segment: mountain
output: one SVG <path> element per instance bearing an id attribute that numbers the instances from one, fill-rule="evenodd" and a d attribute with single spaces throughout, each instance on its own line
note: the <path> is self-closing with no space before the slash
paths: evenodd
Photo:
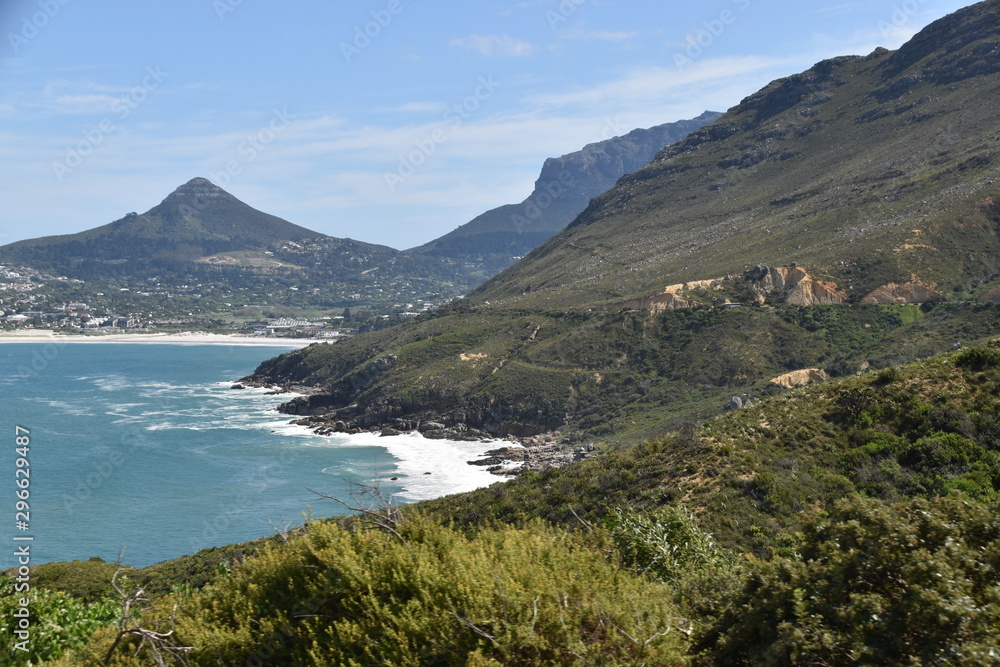
<path id="1" fill-rule="evenodd" d="M 79 233 L 26 240 L 0 247 L 0 261 L 23 264 L 73 277 L 93 277 L 108 274 L 125 277 L 132 271 L 142 274 L 154 269 L 197 261 L 217 254 L 245 251 L 261 251 L 281 242 L 312 240 L 332 242 L 345 242 L 305 228 L 252 208 L 204 178 L 194 178 L 174 191 L 159 204 L 143 214 L 130 213 L 115 222 Z M 386 247 L 347 241 L 362 252 L 381 259 L 391 256 L 395 251 Z"/>
<path id="2" fill-rule="evenodd" d="M 408 250 L 407 254 L 439 257 L 476 266 L 479 273 L 487 277 L 505 268 L 562 229 L 585 209 L 591 199 L 613 187 L 621 177 L 648 164 L 659 151 L 718 118 L 722 114 L 706 111 L 696 118 L 669 123 L 646 129 L 637 129 L 622 136 L 591 144 L 579 151 L 545 161 L 532 193 L 522 203 L 502 206 L 484 213 L 449 233 L 424 245 Z"/>
<path id="3" fill-rule="evenodd" d="M 1000 216 L 1000 119 L 995 112 L 1000 80 L 1000 20 L 995 2 L 984 2 L 959 11 L 928 26 L 895 53 L 880 48 L 866 57 L 841 57 L 821 62 L 805 72 L 779 80 L 747 98 L 715 122 L 662 151 L 651 164 L 623 178 L 617 186 L 597 199 L 567 228 L 479 291 L 478 300 L 513 307 L 598 305 L 657 295 L 668 285 L 740 273 L 759 264 L 780 266 L 796 262 L 813 276 L 835 283 L 849 300 L 860 300 L 884 284 L 921 284 L 945 295 L 1000 278 L 1000 247 L 996 230 Z"/>
<path id="4" fill-rule="evenodd" d="M 393 303 L 424 300 L 438 301 L 468 292 L 564 227 L 594 197 L 613 185 L 620 176 L 647 163 L 663 147 L 718 116 L 707 111 L 694 120 L 671 123 L 587 146 L 582 151 L 547 161 L 534 192 L 523 204 L 492 210 L 438 240 L 403 253 L 385 246 L 327 236 L 252 208 L 202 177 L 190 180 L 145 214 L 129 213 L 118 221 L 76 234 L 30 239 L 0 247 L 0 262 L 89 282 L 89 287 L 51 297 L 63 303 L 67 298 L 95 302 L 95 295 L 135 287 L 135 281 L 151 281 L 161 286 L 216 285 L 221 297 L 212 303 L 175 303 L 182 312 L 219 313 L 232 306 L 227 295 L 238 289 L 249 302 L 310 309 L 352 305 L 373 305 L 384 308 Z M 110 310 L 150 310 L 147 303 L 119 296 L 104 304 Z"/>
<path id="5" fill-rule="evenodd" d="M 0 247 L 0 263 L 28 267 L 49 275 L 50 281 L 33 294 L 32 306 L 54 309 L 69 301 L 82 301 L 108 312 L 145 312 L 164 320 L 181 313 L 217 323 L 231 313 L 239 317 L 261 317 L 263 306 L 270 312 L 287 315 L 332 308 L 371 306 L 386 311 L 395 303 L 444 300 L 473 287 L 457 276 L 452 268 L 433 258 L 407 257 L 390 247 L 327 236 L 250 207 L 204 178 L 195 178 L 172 192 L 158 205 L 143 214 L 129 213 L 118 221 L 76 234 L 26 240 Z M 74 280 L 55 280 L 60 275 Z"/>
<path id="6" fill-rule="evenodd" d="M 898 51 L 826 60 L 805 72 L 773 82 L 712 123 L 662 151 L 654 161 L 597 198 L 569 226 L 460 302 L 410 325 L 355 338 L 333 348 L 300 351 L 263 363 L 249 381 L 307 386 L 315 393 L 282 408 L 322 431 L 392 428 L 403 431 L 431 421 L 459 433 L 470 428 L 496 435 L 528 436 L 557 429 L 566 439 L 627 441 L 660 433 L 685 420 L 700 419 L 756 396 L 782 391 L 771 379 L 821 378 L 892 365 L 950 349 L 956 342 L 989 335 L 1000 326 L 995 304 L 1000 280 L 1000 118 L 994 112 L 1000 93 L 1000 0 L 990 0 L 957 12 L 928 26 Z"/>

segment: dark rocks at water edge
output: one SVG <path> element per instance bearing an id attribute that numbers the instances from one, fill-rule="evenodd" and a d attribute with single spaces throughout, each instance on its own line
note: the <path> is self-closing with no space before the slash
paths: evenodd
<path id="1" fill-rule="evenodd" d="M 489 466 L 488 471 L 497 475 L 511 477 L 527 471 L 538 471 L 560 467 L 587 457 L 594 449 L 592 445 L 584 446 L 574 446 L 565 440 L 560 432 L 552 432 L 523 437 L 508 434 L 504 439 L 521 446 L 508 446 L 486 452 L 484 460 L 468 461 L 470 465 Z M 306 426 L 321 435 L 377 433 L 382 437 L 391 437 L 417 432 L 426 438 L 470 442 L 487 442 L 495 440 L 497 436 L 461 423 L 448 426 L 440 422 L 430 421 L 419 422 L 405 419 L 395 419 L 392 426 L 377 425 L 365 428 L 343 420 L 334 420 L 322 415 L 314 415 L 291 422 L 296 425 Z"/>
<path id="2" fill-rule="evenodd" d="M 394 412 L 391 406 L 384 406 L 380 409 L 362 408 L 356 404 L 340 407 L 335 397 L 318 393 L 314 388 L 286 385 L 271 393 L 295 392 L 303 394 L 279 406 L 278 412 L 298 417 L 290 423 L 308 428 L 317 434 L 326 436 L 371 433 L 384 437 L 394 437 L 418 431 L 424 438 L 468 442 L 490 442 L 503 439 L 521 447 L 505 447 L 487 452 L 486 459 L 468 462 L 473 465 L 489 466 L 489 472 L 503 476 L 515 476 L 530 469 L 535 471 L 560 467 L 587 457 L 594 450 L 593 446 L 577 447 L 558 430 L 560 423 L 552 423 L 547 427 L 494 419 L 487 425 L 471 425 L 454 414 L 431 416 L 423 419 L 388 416 Z M 274 388 L 273 384 L 263 384 L 245 377 L 243 385 Z"/>
<path id="3" fill-rule="evenodd" d="M 488 451 L 484 454 L 485 458 L 467 462 L 471 465 L 488 466 L 488 471 L 494 474 L 504 476 L 516 476 L 528 471 L 540 471 L 561 467 L 588 457 L 595 449 L 593 445 L 580 446 L 574 447 L 563 442 L 555 441 L 559 434 L 547 435 L 545 443 L 529 444 L 519 447 L 503 447 Z"/>

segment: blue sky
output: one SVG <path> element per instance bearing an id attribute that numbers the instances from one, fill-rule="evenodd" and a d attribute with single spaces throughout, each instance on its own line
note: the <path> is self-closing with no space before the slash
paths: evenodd
<path id="1" fill-rule="evenodd" d="M 405 248 L 436 238 L 488 209 L 527 197 L 544 159 L 641 127 L 693 117 L 707 109 L 724 111 L 775 78 L 800 72 L 823 58 L 898 47 L 923 26 L 970 3 L 950 0 L 884 0 L 812 2 L 785 0 L 711 0 L 694 3 L 644 0 L 362 0 L 351 2 L 252 0 L 90 0 L 0 0 L 0 242 L 85 230 L 152 207 L 187 180 L 203 175 L 254 207 L 326 234 Z"/>

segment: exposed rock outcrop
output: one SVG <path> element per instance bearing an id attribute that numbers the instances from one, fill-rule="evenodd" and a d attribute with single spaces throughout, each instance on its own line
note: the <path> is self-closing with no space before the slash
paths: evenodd
<path id="1" fill-rule="evenodd" d="M 609 305 L 608 309 L 616 310 L 620 309 L 625 310 L 648 310 L 652 312 L 661 312 L 667 310 L 684 309 L 697 307 L 699 304 L 679 296 L 675 292 L 665 292 L 652 296 L 633 299 L 618 303 Z"/>
<path id="2" fill-rule="evenodd" d="M 981 303 L 1000 303 L 1000 286 L 991 289 L 983 293 L 977 300 Z"/>
<path id="3" fill-rule="evenodd" d="M 756 399 L 748 394 L 743 393 L 739 396 L 732 396 L 724 408 L 725 411 L 730 411 L 753 407 L 758 403 L 760 399 Z"/>
<path id="4" fill-rule="evenodd" d="M 633 299 L 607 306 L 608 309 L 636 310 L 649 310 L 655 313 L 669 310 L 702 307 L 700 303 L 681 297 L 682 292 L 695 289 L 718 289 L 724 278 L 711 279 L 694 281 L 666 286 L 661 293 L 650 296 Z"/>
<path id="5" fill-rule="evenodd" d="M 792 305 L 807 306 L 845 303 L 846 297 L 833 282 L 817 280 L 813 279 L 804 269 L 795 265 L 779 267 L 768 267 L 764 265 L 759 265 L 744 274 L 744 278 L 752 282 L 755 288 L 763 294 L 768 294 L 785 292 L 785 302 Z"/>
<path id="6" fill-rule="evenodd" d="M 863 298 L 861 302 L 867 304 L 920 304 L 932 301 L 945 300 L 943 294 L 918 281 L 912 281 L 904 283 L 889 283 L 877 288 Z"/>
<path id="7" fill-rule="evenodd" d="M 802 306 L 810 306 L 828 304 L 840 304 L 846 302 L 846 296 L 838 289 L 836 284 L 832 282 L 815 280 L 807 277 L 801 280 L 790 290 L 786 300 L 787 304 Z"/>
<path id="8" fill-rule="evenodd" d="M 829 379 L 829 375 L 822 369 L 811 368 L 794 371 L 784 374 L 770 380 L 771 382 L 787 388 L 792 388 L 818 382 L 824 381 Z"/>

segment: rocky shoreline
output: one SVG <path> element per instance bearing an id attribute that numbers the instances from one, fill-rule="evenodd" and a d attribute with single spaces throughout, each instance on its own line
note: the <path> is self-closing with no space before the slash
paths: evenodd
<path id="1" fill-rule="evenodd" d="M 487 466 L 488 472 L 502 477 L 515 477 L 525 472 L 559 468 L 590 456 L 596 450 L 592 445 L 582 446 L 576 445 L 559 430 L 545 431 L 530 427 L 519 429 L 509 426 L 505 435 L 500 436 L 449 418 L 423 419 L 392 418 L 386 422 L 371 413 L 356 414 L 356 405 L 339 408 L 323 404 L 322 397 L 312 387 L 262 385 L 245 379 L 231 386 L 235 390 L 253 387 L 270 389 L 266 395 L 301 394 L 277 407 L 278 411 L 293 417 L 290 423 L 308 428 L 319 435 L 328 436 L 343 434 L 375 433 L 384 438 L 417 432 L 426 438 L 470 442 L 495 442 L 499 440 L 510 444 L 485 452 L 482 459 L 467 461 L 468 465 Z"/>

